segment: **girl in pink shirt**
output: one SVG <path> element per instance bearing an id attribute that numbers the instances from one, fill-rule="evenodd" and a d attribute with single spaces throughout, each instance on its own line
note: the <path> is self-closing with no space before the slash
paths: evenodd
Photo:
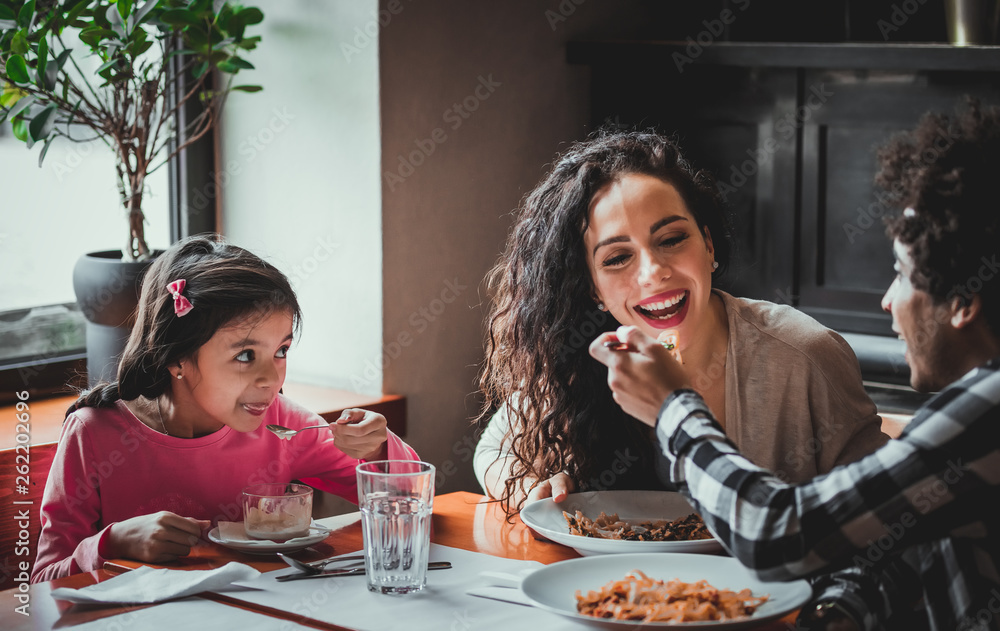
<path id="1" fill-rule="evenodd" d="M 286 374 L 286 356 L 301 319 L 300 308 L 287 278 L 276 268 L 244 249 L 226 243 L 219 238 L 191 237 L 172 246 L 150 266 L 143 281 L 137 319 L 119 364 L 116 382 L 101 384 L 81 396 L 68 413 L 46 486 L 41 510 L 41 532 L 32 579 L 33 583 L 100 568 L 106 558 L 127 558 L 160 564 L 186 555 L 206 530 L 221 520 L 241 520 L 240 491 L 250 484 L 298 479 L 357 503 L 355 468 L 360 460 L 417 458 L 416 452 L 388 430 L 384 416 L 364 410 L 348 410 L 326 431 L 310 431 L 286 442 L 264 428 L 273 423 L 295 428 L 323 423 L 322 419 L 279 394 Z"/>

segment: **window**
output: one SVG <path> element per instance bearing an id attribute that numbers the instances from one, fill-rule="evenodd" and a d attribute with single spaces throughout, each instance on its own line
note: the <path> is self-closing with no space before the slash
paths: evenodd
<path id="1" fill-rule="evenodd" d="M 0 330 L 0 369 L 20 364 L 79 356 L 85 353 L 84 318 L 76 307 L 71 274 L 77 259 L 87 251 L 122 249 L 128 235 L 126 216 L 119 200 L 112 151 L 99 140 L 78 144 L 59 139 L 53 142 L 42 166 L 38 166 L 39 145 L 29 149 L 12 135 L 8 122 L 0 126 L 0 179 L 3 183 L 0 195 Z M 163 248 L 170 244 L 169 216 L 168 167 L 164 165 L 149 177 L 143 204 L 147 222 L 146 236 L 151 248 Z"/>

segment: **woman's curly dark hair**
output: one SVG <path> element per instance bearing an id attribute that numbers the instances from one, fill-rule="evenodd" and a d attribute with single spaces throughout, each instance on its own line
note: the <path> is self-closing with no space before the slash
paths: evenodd
<path id="1" fill-rule="evenodd" d="M 1000 176 L 1000 110 L 995 106 L 985 107 L 976 99 L 966 97 L 965 110 L 959 110 L 954 117 L 937 113 L 926 113 L 913 130 L 895 135 L 878 153 L 880 169 L 875 182 L 887 191 L 892 204 L 901 209 L 914 209 L 886 220 L 888 235 L 909 247 L 913 263 L 912 282 L 916 288 L 928 292 L 937 304 L 957 297 L 967 301 L 974 293 L 981 297 L 985 317 L 993 332 L 1000 335 L 1000 275 L 995 270 L 1000 241 L 1000 204 L 997 197 L 997 183 Z"/>
<path id="2" fill-rule="evenodd" d="M 485 405 L 477 420 L 482 426 L 498 408 L 506 405 L 512 430 L 509 446 L 517 462 L 513 476 L 506 480 L 501 502 L 508 515 L 520 508 L 511 504 L 512 495 L 525 479 L 544 480 L 563 470 L 571 476 L 579 490 L 613 487 L 637 489 L 655 486 L 653 437 L 647 427 L 625 414 L 613 400 L 607 384 L 607 369 L 588 355 L 588 345 L 599 332 L 613 330 L 619 325 L 610 315 L 596 309 L 583 240 L 592 198 L 603 187 L 629 173 L 658 177 L 676 188 L 701 229 L 711 233 L 720 275 L 730 261 L 730 234 L 712 176 L 694 170 L 671 140 L 652 132 L 602 130 L 568 148 L 537 187 L 525 197 L 502 257 L 486 278 L 493 299 L 487 326 L 485 365 L 480 380 Z M 627 466 L 614 465 L 616 458 Z"/>

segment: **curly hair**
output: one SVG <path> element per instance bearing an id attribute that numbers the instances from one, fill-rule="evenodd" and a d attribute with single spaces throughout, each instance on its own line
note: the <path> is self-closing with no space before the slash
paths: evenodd
<path id="1" fill-rule="evenodd" d="M 994 272 L 1000 241 L 1000 208 L 997 201 L 996 184 L 1000 168 L 1000 110 L 996 106 L 984 107 L 977 99 L 966 97 L 964 112 L 960 108 L 953 117 L 935 112 L 925 114 L 913 130 L 895 135 L 878 153 L 880 168 L 875 182 L 886 191 L 891 205 L 908 211 L 886 219 L 887 235 L 909 247 L 913 265 L 911 281 L 917 289 L 925 291 L 939 304 L 957 297 L 967 302 L 974 293 L 980 295 L 984 316 L 992 331 L 1000 335 L 1000 276 Z"/>
<path id="2" fill-rule="evenodd" d="M 505 251 L 487 277 L 492 300 L 486 339 L 486 357 L 480 381 L 485 403 L 477 421 L 483 426 L 497 409 L 506 406 L 512 433 L 506 439 L 516 463 L 499 501 L 510 515 L 521 506 L 510 506 L 514 492 L 528 479 L 544 480 L 559 472 L 567 472 L 580 490 L 614 487 L 640 489 L 656 484 L 654 442 L 650 429 L 620 410 L 607 386 L 607 369 L 588 355 L 588 343 L 600 332 L 616 329 L 619 323 L 594 305 L 593 288 L 583 243 L 591 201 L 598 190 L 628 174 L 652 175 L 676 187 L 702 232 L 707 228 L 713 239 L 719 275 L 727 268 L 731 249 L 729 229 L 712 176 L 695 170 L 683 157 L 676 143 L 653 132 L 600 130 L 585 141 L 574 143 L 560 156 L 548 174 L 523 201 Z M 631 461 L 614 466 L 615 459 Z M 610 485 L 608 470 L 614 474 Z"/>

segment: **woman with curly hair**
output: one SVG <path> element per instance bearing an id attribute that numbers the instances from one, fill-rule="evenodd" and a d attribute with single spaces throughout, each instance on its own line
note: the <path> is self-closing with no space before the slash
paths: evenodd
<path id="1" fill-rule="evenodd" d="M 558 500 L 574 490 L 665 488 L 656 475 L 657 444 L 650 429 L 620 410 L 607 387 L 607 369 L 588 356 L 587 345 L 598 333 L 631 323 L 653 337 L 667 328 L 676 330 L 686 371 L 736 444 L 757 464 L 777 471 L 786 481 L 801 481 L 872 452 L 886 441 L 876 409 L 863 388 L 857 359 L 847 343 L 838 335 L 792 307 L 738 298 L 712 287 L 714 279 L 725 271 L 730 255 L 728 226 L 711 177 L 692 168 L 672 141 L 654 133 L 602 133 L 570 147 L 525 201 L 504 253 L 488 277 L 493 299 L 486 342 L 486 360 L 480 383 L 486 401 L 478 422 L 487 424 L 476 450 L 474 469 L 483 488 L 512 514 L 527 500 L 551 496 Z"/>

